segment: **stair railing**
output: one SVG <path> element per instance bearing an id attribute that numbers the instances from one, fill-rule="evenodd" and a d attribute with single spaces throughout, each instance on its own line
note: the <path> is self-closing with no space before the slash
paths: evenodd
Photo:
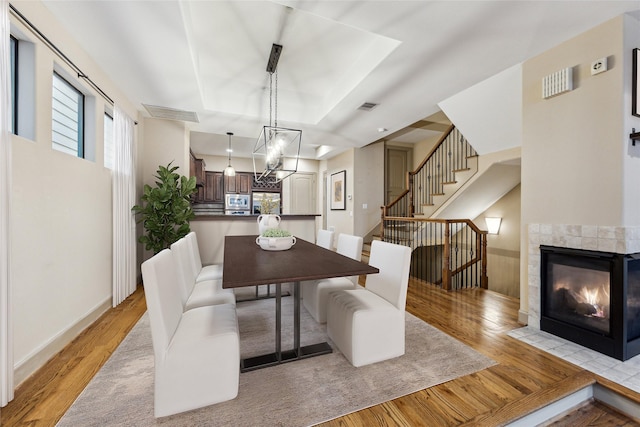
<path id="1" fill-rule="evenodd" d="M 411 276 L 416 280 L 439 286 L 446 290 L 480 287 L 486 289 L 488 285 L 486 255 L 487 232 L 478 228 L 473 222 L 467 219 L 436 219 L 397 217 L 385 217 L 383 221 L 383 228 L 386 232 L 381 239 L 385 241 L 412 247 Z"/>
<path id="2" fill-rule="evenodd" d="M 406 182 L 406 190 L 393 201 L 387 205 L 382 207 L 382 217 L 412 217 L 416 212 L 416 208 L 433 204 L 433 196 L 444 194 L 444 184 L 455 182 L 455 173 L 461 171 L 468 170 L 468 158 L 478 155 L 458 129 L 451 125 L 443 134 L 432 150 L 415 170 L 407 173 Z"/>

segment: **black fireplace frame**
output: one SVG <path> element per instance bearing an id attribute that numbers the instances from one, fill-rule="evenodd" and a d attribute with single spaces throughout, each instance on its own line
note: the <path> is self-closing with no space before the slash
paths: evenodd
<path id="1" fill-rule="evenodd" d="M 632 254 L 622 254 L 540 245 L 540 329 L 583 346 L 623 361 L 640 354 L 640 337 L 628 342 L 627 317 L 627 292 L 628 262 L 634 260 L 640 260 L 640 253 Z M 610 281 L 610 321 L 609 334 L 600 333 L 550 317 L 545 302 L 548 278 L 548 271 L 547 266 L 550 259 L 555 262 L 579 267 L 590 263 L 602 265 L 605 261 L 609 265 Z"/>

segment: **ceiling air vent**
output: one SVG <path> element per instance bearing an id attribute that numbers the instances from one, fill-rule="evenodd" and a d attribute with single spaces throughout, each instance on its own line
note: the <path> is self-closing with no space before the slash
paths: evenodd
<path id="1" fill-rule="evenodd" d="M 194 122 L 198 124 L 199 120 L 196 113 L 194 112 L 163 107 L 144 104 L 143 105 L 145 108 L 152 117 L 156 118 L 172 120 Z"/>
<path id="2" fill-rule="evenodd" d="M 358 110 L 370 111 L 375 108 L 378 104 L 369 102 L 364 102 L 359 108 L 358 106 Z"/>

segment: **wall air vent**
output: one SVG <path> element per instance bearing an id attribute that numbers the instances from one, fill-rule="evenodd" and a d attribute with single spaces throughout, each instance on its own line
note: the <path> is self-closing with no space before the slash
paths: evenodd
<path id="1" fill-rule="evenodd" d="M 544 77 L 542 81 L 542 97 L 545 99 L 573 90 L 572 68 L 568 67 Z"/>
<path id="2" fill-rule="evenodd" d="M 376 107 L 378 106 L 378 104 L 369 102 L 364 102 L 359 108 L 358 106 L 358 110 L 369 111 L 370 111 Z"/>
<path id="3" fill-rule="evenodd" d="M 143 105 L 145 108 L 152 117 L 156 118 L 172 120 L 193 122 L 198 123 L 199 121 L 197 114 L 194 112 L 163 107 L 144 104 Z"/>

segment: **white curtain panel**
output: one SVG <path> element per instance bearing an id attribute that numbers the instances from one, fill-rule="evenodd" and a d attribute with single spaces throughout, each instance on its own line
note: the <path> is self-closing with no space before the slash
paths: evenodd
<path id="1" fill-rule="evenodd" d="M 136 204 L 135 179 L 135 172 L 134 121 L 123 112 L 118 106 L 114 106 L 114 168 L 112 173 L 113 211 L 113 306 L 120 304 L 124 299 L 136 290 L 136 226 L 134 214 L 131 209 Z"/>
<path id="2" fill-rule="evenodd" d="M 0 57 L 0 406 L 6 406 L 13 398 L 13 348 L 11 318 L 10 259 L 9 219 L 11 194 L 11 108 L 10 40 L 9 6 L 8 0 L 0 0 L 0 24 L 1 30 Z"/>

